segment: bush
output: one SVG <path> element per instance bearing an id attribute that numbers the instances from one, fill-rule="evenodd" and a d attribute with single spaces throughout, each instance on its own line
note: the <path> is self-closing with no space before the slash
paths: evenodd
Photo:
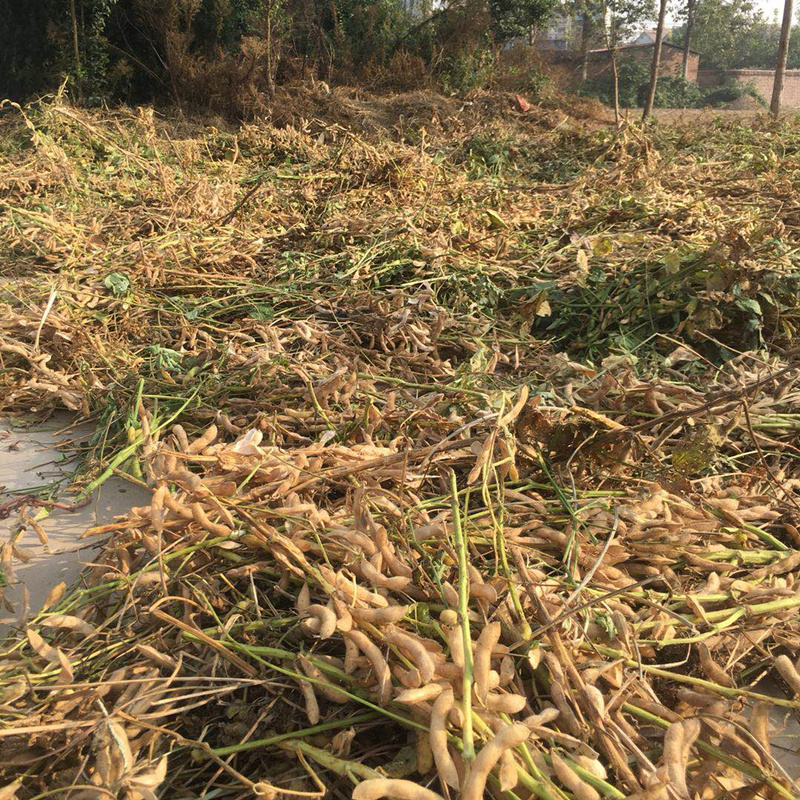
<path id="1" fill-rule="evenodd" d="M 688 81 L 682 77 L 665 76 L 659 78 L 654 99 L 654 107 L 661 108 L 692 108 L 705 106 L 703 90 L 696 84 Z M 639 87 L 637 95 L 637 105 L 641 106 L 645 104 L 649 86 L 649 74 L 647 81 Z"/>
<path id="2" fill-rule="evenodd" d="M 633 58 L 629 57 L 620 60 L 618 65 L 619 85 L 619 102 L 621 108 L 632 108 L 637 106 L 639 102 L 639 94 L 642 86 L 646 87 L 649 81 L 649 68 L 641 62 Z M 589 97 L 595 97 L 608 105 L 614 105 L 614 82 L 613 73 L 610 67 L 600 75 L 585 82 L 579 90 L 579 94 Z"/>
<path id="3" fill-rule="evenodd" d="M 465 94 L 475 89 L 485 86 L 492 78 L 495 66 L 494 54 L 488 46 L 484 46 L 459 52 L 444 58 L 439 73 L 439 80 L 444 91 L 453 94 Z"/>
<path id="4" fill-rule="evenodd" d="M 653 107 L 662 108 L 688 108 L 719 107 L 745 96 L 753 96 L 761 105 L 767 105 L 754 86 L 740 84 L 736 82 L 724 86 L 705 89 L 678 76 L 660 76 L 658 82 Z M 640 107 L 644 105 L 649 87 L 650 75 L 650 65 L 629 57 L 620 61 L 618 68 L 619 78 L 619 101 L 622 108 Z M 613 75 L 610 68 L 601 75 L 584 83 L 578 93 L 583 96 L 594 97 L 609 105 L 613 105 Z"/>
<path id="5" fill-rule="evenodd" d="M 753 97 L 760 105 L 765 106 L 767 105 L 766 101 L 759 93 L 755 86 L 751 84 L 742 84 L 737 81 L 722 86 L 710 88 L 705 92 L 704 99 L 704 105 L 708 105 L 714 107 L 719 107 L 735 101 L 743 97 L 748 96 Z"/>

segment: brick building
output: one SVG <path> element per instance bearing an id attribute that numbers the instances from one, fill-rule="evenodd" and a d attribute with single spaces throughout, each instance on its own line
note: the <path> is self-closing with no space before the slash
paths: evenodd
<path id="1" fill-rule="evenodd" d="M 668 42 L 662 42 L 659 76 L 681 76 L 682 70 L 683 48 Z M 649 43 L 622 45 L 618 51 L 618 61 L 622 61 L 628 58 L 632 58 L 648 66 L 652 64 L 654 43 Z M 588 55 L 587 78 L 593 78 L 611 70 L 611 51 L 607 49 L 591 50 Z M 697 83 L 700 54 L 696 51 L 690 50 L 686 80 Z"/>
<path id="2" fill-rule="evenodd" d="M 707 88 L 724 85 L 735 81 L 744 85 L 749 84 L 753 85 L 761 96 L 768 102 L 771 98 L 774 79 L 774 71 L 757 69 L 731 69 L 729 70 L 700 70 L 697 74 L 697 80 L 700 87 Z M 785 71 L 783 90 L 781 100 L 784 108 L 800 108 L 800 70 L 794 69 Z"/>

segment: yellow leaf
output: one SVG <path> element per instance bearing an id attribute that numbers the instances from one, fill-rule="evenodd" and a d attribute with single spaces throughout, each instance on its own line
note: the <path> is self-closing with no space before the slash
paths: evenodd
<path id="1" fill-rule="evenodd" d="M 511 226 L 504 221 L 496 211 L 489 209 L 484 209 L 489 219 L 489 227 L 493 229 L 507 229 Z"/>

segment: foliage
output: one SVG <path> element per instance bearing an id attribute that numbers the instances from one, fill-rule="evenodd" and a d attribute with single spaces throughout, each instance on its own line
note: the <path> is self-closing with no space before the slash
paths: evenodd
<path id="1" fill-rule="evenodd" d="M 494 52 L 488 45 L 465 50 L 444 58 L 439 71 L 439 80 L 444 91 L 455 94 L 465 94 L 475 89 L 485 86 L 489 81 L 494 72 L 495 64 Z"/>
<path id="2" fill-rule="evenodd" d="M 720 87 L 711 87 L 705 90 L 703 101 L 703 105 L 707 105 L 713 107 L 718 107 L 735 101 L 740 98 L 749 96 L 756 100 L 759 105 L 766 107 L 768 103 L 759 93 L 755 86 L 747 83 L 743 84 L 737 81 L 734 81 Z"/>
<path id="3" fill-rule="evenodd" d="M 494 36 L 497 42 L 503 42 L 518 36 L 526 35 L 531 28 L 539 24 L 548 17 L 554 6 L 555 0 L 489 0 L 489 12 L 491 17 Z"/>
<path id="4" fill-rule="evenodd" d="M 733 82 L 721 87 L 710 87 L 704 89 L 680 76 L 660 76 L 658 83 L 654 106 L 664 108 L 688 108 L 719 107 L 745 96 L 751 96 L 763 105 L 764 100 L 752 85 Z M 626 108 L 640 107 L 644 103 L 650 78 L 650 69 L 645 63 L 629 56 L 619 62 L 619 94 L 621 107 Z M 579 91 L 583 96 L 594 97 L 609 105 L 613 104 L 613 77 L 609 69 L 599 76 L 585 82 Z"/>
<path id="5" fill-rule="evenodd" d="M 780 25 L 766 17 L 751 0 L 699 0 L 692 38 L 692 47 L 701 53 L 701 68 L 729 69 L 734 68 L 753 68 L 772 69 L 775 65 L 778 47 Z M 800 37 L 796 30 L 790 39 L 787 63 L 788 68 L 800 68 Z M 683 44 L 686 26 L 678 26 L 671 32 L 669 40 L 677 44 Z"/>
<path id="6" fill-rule="evenodd" d="M 401 50 L 439 74 L 447 91 L 466 92 L 486 84 L 492 75 L 498 46 L 543 20 L 550 11 L 552 0 L 462 0 L 434 10 L 429 0 L 413 3 L 402 0 L 76 0 L 73 20 L 70 3 L 59 0 L 0 0 L 0 11 L 9 22 L 0 32 L 0 96 L 22 99 L 34 93 L 53 91 L 68 77 L 71 96 L 92 105 L 123 100 L 140 102 L 166 96 L 175 101 L 206 105 L 219 112 L 242 116 L 258 110 L 258 96 L 272 92 L 275 77 L 285 81 L 315 75 L 326 79 L 380 76 Z"/>
<path id="7" fill-rule="evenodd" d="M 646 21 L 655 18 L 655 0 L 607 0 L 605 5 L 609 18 L 609 23 L 606 34 L 607 40 L 606 45 L 612 48 L 616 47 L 632 34 Z"/>

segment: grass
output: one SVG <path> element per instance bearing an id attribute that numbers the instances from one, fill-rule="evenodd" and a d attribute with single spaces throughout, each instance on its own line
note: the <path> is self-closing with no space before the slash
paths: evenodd
<path id="1" fill-rule="evenodd" d="M 0 773 L 21 800 L 93 785 L 102 796 L 235 797 L 261 792 L 349 794 L 356 782 L 386 775 L 444 791 L 428 744 L 431 702 L 444 685 L 454 689 L 455 709 L 447 720 L 448 754 L 465 774 L 496 733 L 524 719 L 532 738 L 502 759 L 487 785 L 499 797 L 627 796 L 683 773 L 693 791 L 799 794 L 773 757 L 757 715 L 759 702 L 798 712 L 797 696 L 770 698 L 752 687 L 779 654 L 797 655 L 797 390 L 793 351 L 796 326 L 798 128 L 764 121 L 614 131 L 555 109 L 521 113 L 505 94 L 477 94 L 469 104 L 428 94 L 362 99 L 338 89 L 309 106 L 287 100 L 277 119 L 237 127 L 159 115 L 149 109 L 88 112 L 54 98 L 24 109 L 7 107 L 0 124 L 0 409 L 7 414 L 69 409 L 97 424 L 75 486 L 88 495 L 111 474 L 125 474 L 153 489 L 152 503 L 101 529 L 100 551 L 78 584 L 6 640 L 0 662 L 0 735 L 9 748 Z M 473 694 L 473 645 L 488 621 L 501 623 L 501 641 L 491 656 L 491 700 Z M 703 727 L 676 763 L 663 734 L 700 715 Z M 462 662 L 439 615 L 457 610 Z M 17 558 L 14 540 L 4 550 L 4 564 Z"/>

